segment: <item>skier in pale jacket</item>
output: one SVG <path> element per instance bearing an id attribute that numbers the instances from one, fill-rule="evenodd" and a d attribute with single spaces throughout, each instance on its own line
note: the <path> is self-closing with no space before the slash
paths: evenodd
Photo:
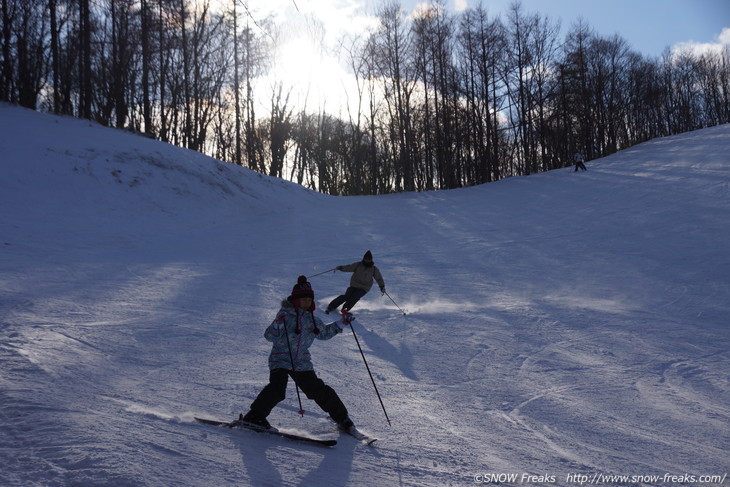
<path id="1" fill-rule="evenodd" d="M 290 376 L 308 398 L 314 400 L 341 428 L 346 430 L 353 426 L 346 408 L 335 391 L 321 380 L 315 373 L 309 350 L 315 339 L 328 340 L 340 333 L 354 318 L 349 314 L 343 315 L 338 321 L 325 325 L 323 321 L 315 315 L 314 293 L 305 276 L 300 276 L 289 297 L 283 301 L 274 321 L 265 330 L 264 337 L 273 344 L 269 359 L 270 376 L 269 383 L 259 394 L 252 404 L 248 413 L 243 417 L 243 421 L 265 429 L 272 428 L 266 418 L 274 407 L 285 398 L 286 388 Z"/>
<path id="2" fill-rule="evenodd" d="M 325 311 L 328 314 L 339 306 L 344 303 L 342 309 L 347 311 L 351 310 L 354 306 L 371 288 L 374 280 L 378 283 L 381 293 L 385 294 L 385 283 L 378 267 L 374 265 L 372 253 L 369 249 L 364 255 L 362 260 L 348 265 L 337 266 L 336 269 L 343 272 L 352 272 L 353 274 L 350 281 L 350 285 L 344 294 L 337 297 L 328 305 Z"/>

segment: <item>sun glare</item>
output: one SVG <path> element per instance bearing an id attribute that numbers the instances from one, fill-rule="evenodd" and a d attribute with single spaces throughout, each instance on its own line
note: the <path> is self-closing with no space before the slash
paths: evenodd
<path id="1" fill-rule="evenodd" d="M 258 80 L 256 89 L 259 113 L 266 112 L 270 107 L 272 88 L 282 87 L 285 95 L 289 93 L 289 106 L 297 110 L 304 109 L 311 111 L 324 110 L 333 115 L 340 115 L 346 110 L 348 98 L 352 99 L 357 92 L 357 83 L 333 51 L 343 36 L 353 37 L 363 34 L 377 23 L 376 19 L 362 11 L 363 2 L 346 0 L 247 0 L 245 9 L 238 9 L 242 23 L 248 15 L 254 20 L 273 19 L 276 26 L 258 27 L 257 34 L 274 39 L 278 45 L 271 54 L 274 58 L 272 69 L 266 76 Z M 209 0 L 221 11 L 230 10 L 231 0 Z"/>
<path id="2" fill-rule="evenodd" d="M 345 89 L 343 84 L 346 74 L 334 56 L 319 48 L 308 40 L 300 37 L 295 37 L 288 41 L 280 47 L 277 63 L 277 77 L 292 89 L 292 101 L 303 109 L 305 104 L 308 110 L 316 110 L 324 108 L 337 111 L 345 97 Z"/>

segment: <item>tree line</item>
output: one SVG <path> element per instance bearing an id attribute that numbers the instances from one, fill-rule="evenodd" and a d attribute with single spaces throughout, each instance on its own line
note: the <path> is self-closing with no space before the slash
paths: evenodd
<path id="1" fill-rule="evenodd" d="M 440 0 L 407 14 L 398 1 L 386 0 L 376 9 L 377 25 L 361 37 L 342 39 L 339 51 L 342 62 L 348 65 L 357 88 L 340 114 L 331 114 L 324 107 L 296 108 L 292 86 L 270 80 L 265 101 L 256 86 L 273 69 L 278 27 L 270 19 L 256 19 L 241 0 L 226 0 L 223 11 L 214 10 L 211 0 L 1 0 L 0 100 L 40 110 L 90 119 L 109 126 L 127 129 L 274 176 L 286 178 L 325 193 L 353 195 L 457 188 L 569 166 L 578 151 L 589 161 L 652 138 L 730 122 L 730 47 L 711 52 L 669 51 L 654 59 L 635 52 L 621 36 L 600 36 L 580 20 L 562 36 L 560 25 L 546 16 L 528 12 L 516 1 L 503 16 L 492 16 L 481 6 L 456 14 L 448 11 Z"/>

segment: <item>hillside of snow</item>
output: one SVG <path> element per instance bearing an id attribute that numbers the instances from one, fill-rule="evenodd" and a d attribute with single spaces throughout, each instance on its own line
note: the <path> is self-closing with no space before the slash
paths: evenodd
<path id="1" fill-rule="evenodd" d="M 571 168 L 461 190 L 368 197 L 330 197 L 172 146 L 87 122 L 0 104 L 0 486 L 456 486 L 499 482 L 503 485 L 730 485 L 730 159 L 730 124 L 654 141 L 587 164 L 588 172 L 575 173 Z M 306 414 L 300 419 L 294 386 L 268 419 L 282 429 L 339 440 L 334 448 L 312 446 L 250 432 L 219 429 L 194 422 L 194 415 L 228 420 L 245 411 L 267 381 L 269 344 L 262 335 L 300 274 L 313 275 L 358 260 L 371 249 L 390 294 L 406 315 L 374 288 L 355 308 L 355 329 L 393 426 L 388 425 L 351 332 L 313 344 L 312 355 L 318 375 L 339 393 L 359 428 L 380 439 L 372 449 L 338 433 L 315 404 L 303 397 Z M 312 278 L 319 316 L 328 302 L 347 288 L 350 274 L 328 272 Z"/>

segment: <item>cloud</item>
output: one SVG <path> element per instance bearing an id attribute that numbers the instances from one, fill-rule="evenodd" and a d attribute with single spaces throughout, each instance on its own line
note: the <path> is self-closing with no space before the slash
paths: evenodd
<path id="1" fill-rule="evenodd" d="M 730 45 L 730 28 L 727 27 L 726 26 L 718 36 L 717 39 L 718 37 L 719 42 L 725 45 Z"/>
<path id="2" fill-rule="evenodd" d="M 672 54 L 676 55 L 686 53 L 695 55 L 712 54 L 719 54 L 725 49 L 730 49 L 730 27 L 725 27 L 715 38 L 715 42 L 703 43 L 692 41 L 683 42 L 676 44 L 672 47 Z"/>
<path id="3" fill-rule="evenodd" d="M 454 7 L 457 12 L 462 12 L 468 9 L 469 7 L 468 0 L 454 0 Z"/>

